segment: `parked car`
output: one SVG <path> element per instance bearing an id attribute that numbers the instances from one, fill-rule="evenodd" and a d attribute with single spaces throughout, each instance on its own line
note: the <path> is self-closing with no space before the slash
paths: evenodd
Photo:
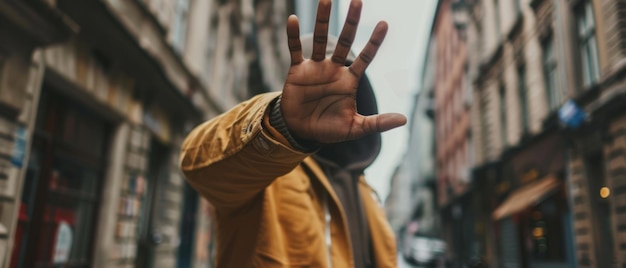
<path id="1" fill-rule="evenodd" d="M 435 236 L 435 234 L 423 232 L 416 228 L 417 222 L 410 222 L 406 227 L 403 235 L 402 254 L 405 260 L 410 264 L 428 267 L 446 267 L 446 255 L 447 245 L 443 240 Z"/>

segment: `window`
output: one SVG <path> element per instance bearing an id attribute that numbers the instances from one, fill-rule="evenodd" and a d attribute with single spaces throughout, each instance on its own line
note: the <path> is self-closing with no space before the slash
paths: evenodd
<path id="1" fill-rule="evenodd" d="M 553 43 L 552 38 L 548 38 L 543 44 L 543 64 L 545 84 L 546 92 L 548 96 L 548 102 L 550 110 L 556 109 L 559 105 L 562 97 L 559 90 L 557 74 L 557 62 L 555 57 Z"/>
<path id="2" fill-rule="evenodd" d="M 468 133 L 466 147 L 465 153 L 466 151 L 466 157 L 469 168 L 471 168 L 476 163 L 475 158 L 475 146 L 472 135 Z"/>
<path id="3" fill-rule="evenodd" d="M 597 48 L 597 43 L 595 33 L 595 19 L 593 13 L 592 3 L 588 0 L 583 2 L 577 11 L 576 17 L 578 28 L 578 36 L 580 48 L 583 80 L 584 86 L 589 86 L 596 82 L 599 77 L 599 60 Z"/>
<path id="4" fill-rule="evenodd" d="M 501 24 L 500 26 L 501 20 L 500 13 L 499 0 L 494 0 L 494 15 L 496 31 L 496 36 L 498 43 L 500 42 L 502 38 L 501 37 L 502 34 L 501 29 Z"/>
<path id="5" fill-rule="evenodd" d="M 488 102 L 484 92 L 480 93 L 479 101 L 480 105 L 479 106 L 479 115 L 480 121 L 481 135 L 480 139 L 483 160 L 488 157 L 489 147 L 489 137 L 488 133 L 490 132 L 488 118 Z"/>
<path id="6" fill-rule="evenodd" d="M 177 0 L 176 5 L 176 9 L 175 16 L 173 21 L 172 34 L 172 42 L 174 47 L 178 52 L 182 52 L 184 48 L 186 39 L 186 32 L 188 23 L 189 5 L 189 0 Z"/>
<path id="7" fill-rule="evenodd" d="M 525 65 L 520 65 L 517 70 L 518 84 L 518 92 L 520 103 L 519 102 L 520 108 L 520 113 L 521 117 L 522 129 L 526 134 L 529 128 L 529 118 L 528 101 L 526 89 L 526 80 Z"/>
<path id="8" fill-rule="evenodd" d="M 453 95 L 455 107 L 454 106 L 455 112 L 455 119 L 462 115 L 463 111 L 464 111 L 463 106 L 463 96 L 462 79 L 457 79 L 456 83 L 457 85 L 458 86 L 453 89 L 454 90 Z"/>
<path id="9" fill-rule="evenodd" d="M 506 148 L 507 142 L 507 123 L 506 102 L 506 91 L 504 85 L 500 84 L 499 94 L 500 116 L 501 125 L 501 129 L 502 149 Z"/>
<path id="10" fill-rule="evenodd" d="M 564 227 L 564 216 L 566 212 L 566 205 L 562 192 L 558 191 L 556 193 L 548 197 L 530 210 L 529 216 L 525 222 L 526 226 L 524 231 L 527 241 L 532 241 L 529 246 L 530 259 L 531 267 L 540 267 L 547 263 L 562 263 L 566 261 L 566 255 L 565 236 L 570 235 Z M 596 266 L 599 267 L 611 267 L 609 266 Z"/>
<path id="11" fill-rule="evenodd" d="M 98 224 L 97 217 L 101 199 L 101 192 L 106 162 L 110 126 L 102 119 L 85 107 L 66 99 L 46 86 L 42 89 L 42 101 L 38 112 L 30 158 L 27 167 L 19 210 L 16 235 L 10 267 L 88 267 L 92 265 L 95 228 Z"/>
<path id="12" fill-rule="evenodd" d="M 521 15 L 522 10 L 521 7 L 521 0 L 514 0 L 514 7 L 515 15 Z"/>
<path id="13" fill-rule="evenodd" d="M 463 99 L 465 104 L 469 106 L 473 105 L 473 88 L 471 82 L 472 84 L 470 77 L 469 72 L 466 67 L 463 76 L 461 80 L 461 87 L 463 94 Z"/>
<path id="14" fill-rule="evenodd" d="M 216 51 L 217 45 L 217 25 L 216 27 L 217 22 L 211 22 L 211 26 L 209 31 L 210 31 L 207 39 L 205 43 L 206 48 L 205 51 L 205 68 L 204 72 L 206 81 L 212 80 L 213 73 L 214 69 L 215 59 L 214 55 Z M 211 83 L 206 83 L 209 84 Z"/>

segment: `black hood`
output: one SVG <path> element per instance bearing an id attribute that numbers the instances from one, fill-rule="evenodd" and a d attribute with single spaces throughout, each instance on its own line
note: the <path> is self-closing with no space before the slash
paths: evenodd
<path id="1" fill-rule="evenodd" d="M 381 137 L 380 133 L 375 133 L 356 140 L 324 145 L 313 157 L 324 163 L 338 165 L 340 168 L 352 170 L 363 170 L 374 162 L 380 151 L 381 147 Z M 365 74 L 359 82 L 356 96 L 357 106 L 357 111 L 362 115 L 369 115 L 378 114 L 376 98 L 370 82 Z M 313 36 L 310 34 L 301 37 L 303 56 L 306 58 L 310 57 L 312 50 Z M 326 53 L 328 57 L 332 56 L 337 42 L 336 38 L 329 36 L 327 46 Z M 348 66 L 354 61 L 355 57 L 351 52 L 345 65 Z"/>

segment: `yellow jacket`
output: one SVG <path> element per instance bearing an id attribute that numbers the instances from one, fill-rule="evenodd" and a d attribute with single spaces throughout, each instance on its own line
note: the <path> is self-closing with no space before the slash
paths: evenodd
<path id="1" fill-rule="evenodd" d="M 299 152 L 288 146 L 283 137 L 262 121 L 267 119 L 268 107 L 271 101 L 278 97 L 279 93 L 267 93 L 255 97 L 235 107 L 229 111 L 197 127 L 189 135 L 182 146 L 181 167 L 190 185 L 215 206 L 217 222 L 217 267 L 251 267 L 353 267 L 352 249 L 344 213 L 339 201 L 323 171 L 310 154 Z M 378 268 L 396 267 L 396 243 L 375 192 L 361 176 L 359 188 L 369 224 L 376 264 Z"/>

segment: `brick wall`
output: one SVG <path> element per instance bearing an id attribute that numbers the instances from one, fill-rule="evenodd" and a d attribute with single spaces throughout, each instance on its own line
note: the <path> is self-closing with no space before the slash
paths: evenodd
<path id="1" fill-rule="evenodd" d="M 437 161 L 437 176 L 440 181 L 440 206 L 453 200 L 467 189 L 469 178 L 467 170 L 469 168 L 467 148 L 470 125 L 470 117 L 469 110 L 464 103 L 465 94 L 463 84 L 465 76 L 465 70 L 467 55 L 466 44 L 460 33 L 452 22 L 450 1 L 443 1 L 439 6 L 435 23 L 433 35 L 436 40 L 436 57 L 437 67 L 435 71 L 435 85 L 434 92 L 436 115 L 435 122 L 438 137 L 436 157 Z M 451 196 L 446 195 L 447 190 Z"/>

